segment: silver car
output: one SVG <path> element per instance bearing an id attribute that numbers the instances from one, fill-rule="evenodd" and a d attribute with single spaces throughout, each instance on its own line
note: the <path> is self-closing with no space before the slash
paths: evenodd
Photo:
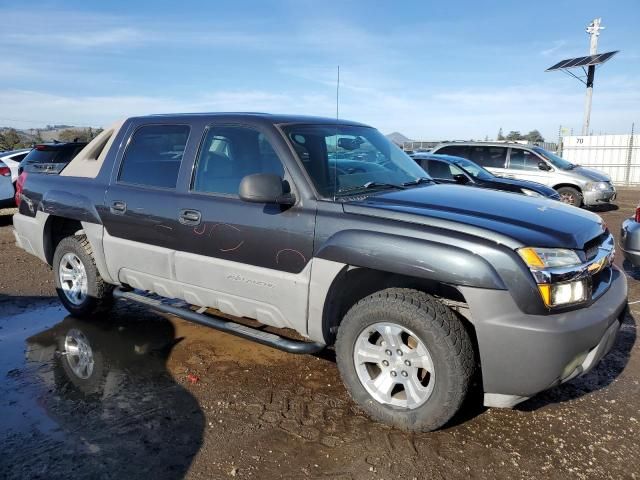
<path id="1" fill-rule="evenodd" d="M 11 171 L 7 165 L 4 162 L 0 161 L 0 208 L 6 208 L 15 206 L 14 195 L 15 197 L 15 191 L 11 176 Z"/>
<path id="2" fill-rule="evenodd" d="M 455 142 L 440 144 L 433 149 L 432 153 L 451 155 L 466 158 L 486 168 L 497 176 L 534 181 L 554 188 L 559 194 L 563 202 L 576 206 L 594 206 L 609 203 L 615 199 L 616 191 L 609 177 L 603 172 L 574 164 L 538 146 L 499 142 Z"/>

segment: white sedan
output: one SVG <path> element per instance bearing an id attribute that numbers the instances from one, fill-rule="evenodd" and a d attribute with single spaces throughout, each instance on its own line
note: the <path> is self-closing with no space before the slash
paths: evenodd
<path id="1" fill-rule="evenodd" d="M 11 171 L 11 180 L 15 185 L 18 175 L 18 167 L 20 163 L 32 149 L 20 149 L 10 151 L 0 152 L 0 162 L 4 163 Z"/>

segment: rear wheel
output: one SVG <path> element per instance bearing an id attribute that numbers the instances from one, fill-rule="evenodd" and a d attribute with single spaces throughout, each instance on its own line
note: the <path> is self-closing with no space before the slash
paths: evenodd
<path id="1" fill-rule="evenodd" d="M 84 235 L 77 235 L 71 237 L 67 237 L 60 241 L 54 253 L 53 266 L 55 275 L 56 289 L 59 297 L 64 306 L 71 314 L 82 317 L 106 311 L 113 303 L 112 292 L 113 286 L 105 282 L 101 277 L 94 261 L 90 244 Z"/>
<path id="2" fill-rule="evenodd" d="M 562 187 L 556 190 L 560 196 L 560 200 L 564 203 L 578 207 L 582 205 L 583 198 L 581 194 L 577 189 L 570 187 Z"/>
<path id="3" fill-rule="evenodd" d="M 336 358 L 342 378 L 353 399 L 373 418 L 405 430 L 420 431 L 434 430 L 446 424 L 460 408 L 469 388 L 475 365 L 472 343 L 466 330 L 452 310 L 426 293 L 408 289 L 388 289 L 376 293 L 362 300 L 349 310 L 339 328 L 336 345 Z"/>

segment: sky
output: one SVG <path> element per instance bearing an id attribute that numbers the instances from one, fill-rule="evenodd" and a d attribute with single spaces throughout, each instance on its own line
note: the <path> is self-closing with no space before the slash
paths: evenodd
<path id="1" fill-rule="evenodd" d="M 591 126 L 594 133 L 629 133 L 632 121 L 640 131 L 640 2 L 636 0 L 564 0 L 524 2 L 462 0 L 445 2 L 422 1 L 279 0 L 153 1 L 0 1 L 0 125 L 34 129 L 51 123 L 103 127 L 122 117 L 152 113 L 211 111 L 251 111 L 336 116 L 337 66 L 340 70 L 339 117 L 368 123 L 387 133 L 398 131 L 413 139 L 430 140 L 495 138 L 499 129 L 525 132 L 536 129 L 553 142 L 561 126 L 581 132 L 585 86 L 561 72 L 543 71 L 559 60 L 588 54 L 589 39 L 584 29 L 594 17 L 603 17 L 598 51 L 622 50 L 596 73 Z"/>

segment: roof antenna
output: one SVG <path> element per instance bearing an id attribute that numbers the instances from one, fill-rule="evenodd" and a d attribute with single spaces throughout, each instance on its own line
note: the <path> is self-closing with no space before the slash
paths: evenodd
<path id="1" fill-rule="evenodd" d="M 338 64 L 337 69 L 337 73 L 336 96 L 336 121 L 335 142 L 334 151 L 335 159 L 333 169 L 333 196 L 334 202 L 336 199 L 338 185 L 337 172 L 337 165 L 338 143 L 338 131 L 339 109 L 339 95 L 340 73 L 340 68 Z"/>
<path id="2" fill-rule="evenodd" d="M 336 118 L 338 121 L 339 117 L 339 96 L 340 76 L 340 67 L 338 64 L 337 69 L 337 75 L 336 96 Z"/>

